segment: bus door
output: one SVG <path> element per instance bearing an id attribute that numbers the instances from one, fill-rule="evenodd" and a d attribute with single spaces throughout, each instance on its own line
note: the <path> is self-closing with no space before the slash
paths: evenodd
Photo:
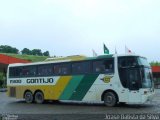
<path id="1" fill-rule="evenodd" d="M 140 70 L 137 68 L 129 68 L 127 71 L 127 85 L 129 89 L 129 95 L 128 93 L 129 102 L 141 102 L 141 94 L 139 90 L 141 87 L 141 83 Z"/>

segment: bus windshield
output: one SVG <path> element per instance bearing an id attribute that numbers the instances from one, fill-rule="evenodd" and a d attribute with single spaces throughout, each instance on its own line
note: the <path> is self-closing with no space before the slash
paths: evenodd
<path id="1" fill-rule="evenodd" d="M 147 59 L 142 57 L 136 56 L 127 56 L 123 57 L 119 57 L 118 59 L 119 75 L 121 82 L 123 86 L 123 87 L 128 88 L 131 90 L 138 90 L 140 88 L 151 88 L 152 86 L 152 74 L 151 70 L 150 65 L 147 61 Z"/>
<path id="2" fill-rule="evenodd" d="M 138 57 L 137 60 L 138 60 L 138 64 L 141 65 L 147 66 L 150 67 L 150 64 L 148 63 L 146 58 L 142 57 Z"/>
<path id="3" fill-rule="evenodd" d="M 152 78 L 151 69 L 147 68 L 144 68 L 142 72 L 142 88 L 151 88 L 152 86 Z"/>
<path id="4" fill-rule="evenodd" d="M 118 60 L 119 67 L 132 67 L 139 66 L 144 65 L 142 66 L 150 67 L 150 65 L 147 61 L 147 59 L 143 57 L 133 56 L 126 56 L 128 57 L 124 56 L 126 57 L 119 57 L 119 62 Z"/>

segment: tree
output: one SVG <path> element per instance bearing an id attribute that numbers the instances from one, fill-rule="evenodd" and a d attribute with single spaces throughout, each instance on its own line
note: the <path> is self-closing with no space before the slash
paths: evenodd
<path id="1" fill-rule="evenodd" d="M 12 48 L 12 52 L 11 53 L 19 54 L 19 50 L 16 48 Z"/>
<path id="2" fill-rule="evenodd" d="M 49 51 L 44 51 L 46 52 L 42 53 L 41 49 L 35 49 L 31 50 L 27 48 L 24 48 L 21 52 L 22 54 L 31 55 L 45 56 L 50 56 Z M 9 53 L 20 54 L 18 49 L 17 48 L 6 45 L 0 45 L 0 53 Z"/>
<path id="3" fill-rule="evenodd" d="M 0 52 L 3 53 L 11 53 L 18 54 L 19 52 L 19 50 L 17 48 L 6 45 L 1 45 L 0 48 Z"/>
<path id="4" fill-rule="evenodd" d="M 49 51 L 47 51 L 43 53 L 43 56 L 50 56 Z"/>
<path id="5" fill-rule="evenodd" d="M 34 49 L 31 51 L 32 55 L 36 55 L 41 56 L 43 55 L 41 50 L 39 49 Z"/>
<path id="6" fill-rule="evenodd" d="M 149 64 L 152 66 L 160 66 L 160 62 L 157 61 L 153 61 Z"/>
<path id="7" fill-rule="evenodd" d="M 23 53 L 21 54 L 31 55 L 32 54 L 31 50 L 27 49 L 29 48 L 24 48 L 21 52 Z"/>

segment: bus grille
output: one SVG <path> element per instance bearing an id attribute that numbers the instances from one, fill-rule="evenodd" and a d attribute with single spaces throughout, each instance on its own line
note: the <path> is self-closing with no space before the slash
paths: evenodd
<path id="1" fill-rule="evenodd" d="M 16 88 L 14 87 L 10 87 L 10 97 L 16 97 Z"/>

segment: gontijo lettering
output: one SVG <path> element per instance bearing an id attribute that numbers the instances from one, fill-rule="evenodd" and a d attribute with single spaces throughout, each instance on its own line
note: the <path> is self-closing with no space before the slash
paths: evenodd
<path id="1" fill-rule="evenodd" d="M 34 79 L 27 79 L 27 81 L 26 82 L 30 84 L 33 83 L 53 83 L 54 81 L 54 79 L 52 78 L 46 78 L 48 79 L 40 78 L 36 79 L 38 78 Z"/>

